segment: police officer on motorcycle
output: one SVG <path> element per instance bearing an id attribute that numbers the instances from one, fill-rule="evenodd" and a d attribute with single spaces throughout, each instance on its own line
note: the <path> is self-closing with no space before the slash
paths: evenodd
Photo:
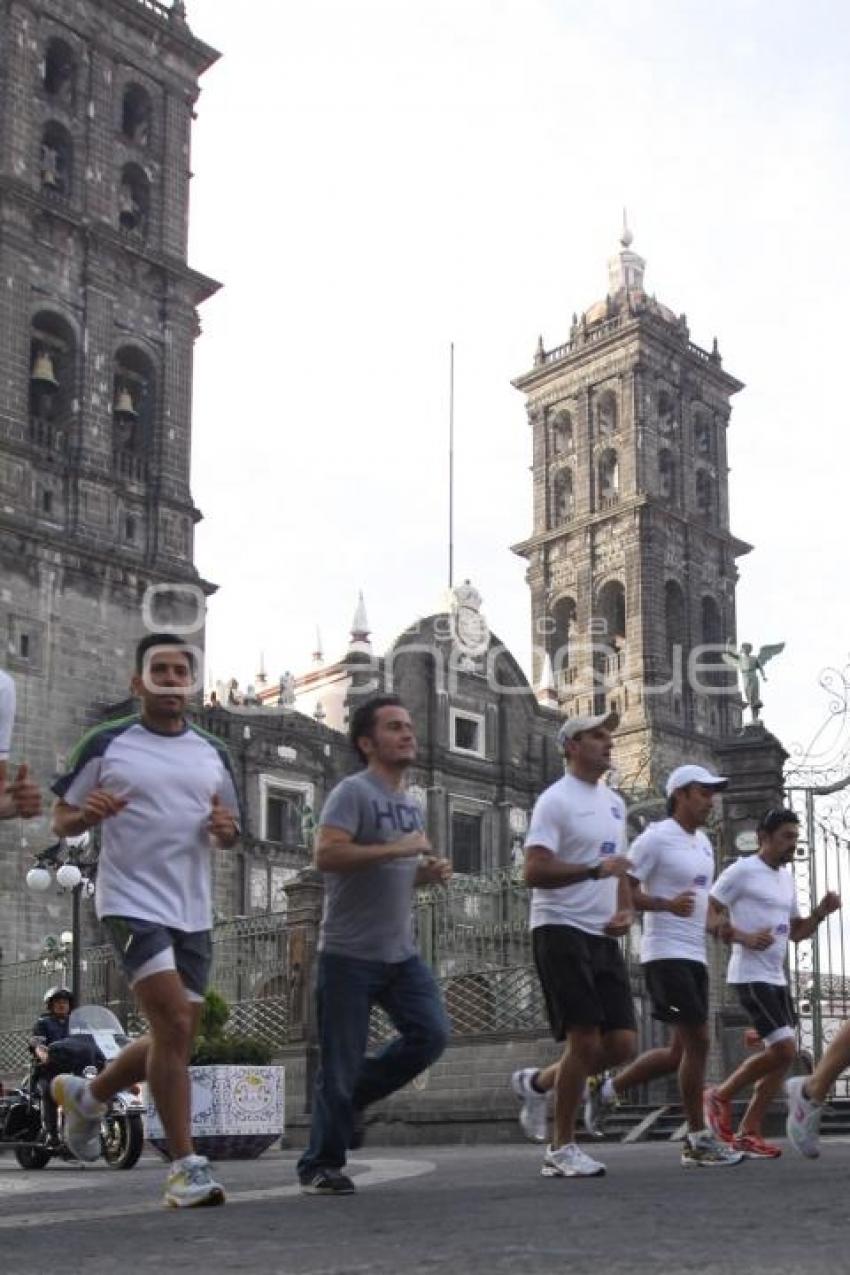
<path id="1" fill-rule="evenodd" d="M 35 1077 L 41 1100 L 42 1121 L 48 1145 L 55 1147 L 58 1143 L 57 1107 L 50 1091 L 50 1083 L 57 1070 L 50 1062 L 49 1045 L 68 1037 L 70 1025 L 69 1017 L 73 1004 L 73 996 L 70 990 L 59 985 L 48 989 L 44 996 L 44 1012 L 37 1020 L 33 1027 L 29 1048 L 37 1063 Z"/>

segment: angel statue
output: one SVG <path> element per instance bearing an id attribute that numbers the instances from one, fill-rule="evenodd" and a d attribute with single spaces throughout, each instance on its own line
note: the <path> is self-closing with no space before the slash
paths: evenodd
<path id="1" fill-rule="evenodd" d="M 752 715 L 753 722 L 759 721 L 759 713 L 763 705 L 760 696 L 759 674 L 766 681 L 764 666 L 769 660 L 783 651 L 786 643 L 768 644 L 761 647 L 756 656 L 751 643 L 742 643 L 740 651 L 736 651 L 733 643 L 728 639 L 726 649 L 723 653 L 723 658 L 726 663 L 737 670 L 741 679 L 743 695 Z"/>

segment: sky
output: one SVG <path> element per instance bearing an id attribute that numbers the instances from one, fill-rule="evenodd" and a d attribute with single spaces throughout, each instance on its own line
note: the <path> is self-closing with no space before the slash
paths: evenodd
<path id="1" fill-rule="evenodd" d="M 359 589 L 363 591 L 376 650 L 383 650 L 412 620 L 441 609 L 447 582 L 449 347 L 455 347 L 455 577 L 477 585 L 490 626 L 529 671 L 530 625 L 524 562 L 508 549 L 531 532 L 530 437 L 522 396 L 509 382 L 530 368 L 539 333 L 548 349 L 567 340 L 570 317 L 603 297 L 625 205 L 650 292 L 688 319 L 692 340 L 707 349 L 716 335 L 725 368 L 747 385 L 734 400 L 729 438 L 731 530 L 757 548 L 739 562 L 738 637 L 758 645 L 785 640 L 787 649 L 768 668 L 764 720 L 789 748 L 809 743 L 828 714 L 829 700 L 817 683 L 823 668 L 846 666 L 850 649 L 846 545 L 850 407 L 843 374 L 849 311 L 850 8 L 827 0 L 593 0 L 250 0 L 188 0 L 189 24 L 223 56 L 203 78 L 194 135 L 190 261 L 225 285 L 203 308 L 195 359 L 193 492 L 204 516 L 196 537 L 196 565 L 219 589 L 209 605 L 207 650 L 211 678 L 253 682 L 262 655 L 270 677 L 307 670 L 319 625 L 326 659 L 343 655 Z"/>

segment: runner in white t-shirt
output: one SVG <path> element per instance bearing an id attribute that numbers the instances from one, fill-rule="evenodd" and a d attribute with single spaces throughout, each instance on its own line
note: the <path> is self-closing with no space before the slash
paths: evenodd
<path id="1" fill-rule="evenodd" d="M 635 1016 L 628 975 L 617 938 L 627 933 L 634 919 L 626 876 L 625 802 L 601 781 L 610 767 L 612 736 L 620 718 L 613 714 L 566 720 L 557 738 L 565 753 L 568 774 L 545 790 L 535 805 L 525 843 L 525 881 L 533 888 L 530 919 L 534 957 L 554 1038 L 567 1043 L 561 1061 L 545 1069 L 526 1068 L 513 1074 L 511 1084 L 523 1104 L 520 1121 L 528 1135 L 543 1142 L 546 1135 L 546 1092 L 555 1088 L 554 1137 L 545 1154 L 542 1175 L 554 1177 L 598 1176 L 606 1171 L 603 1165 L 586 1154 L 575 1142 L 575 1120 L 588 1074 L 632 1058 L 636 1042 Z"/>
<path id="2" fill-rule="evenodd" d="M 12 678 L 0 669 L 0 795 L 4 790 L 7 777 L 7 767 L 11 746 L 12 731 L 14 723 L 16 703 L 15 688 Z"/>
<path id="3" fill-rule="evenodd" d="M 15 686 L 11 677 L 0 669 L 0 819 L 37 817 L 41 812 L 41 799 L 39 789 L 29 778 L 27 764 L 21 764 L 12 782 L 8 782 L 8 761 L 10 753 L 16 706 Z"/>
<path id="4" fill-rule="evenodd" d="M 178 636 L 152 633 L 138 644 L 132 688 L 142 707 L 139 714 L 98 727 L 82 740 L 72 757 L 70 772 L 55 783 L 54 830 L 63 838 L 100 825 L 101 843 L 95 902 L 97 913 L 117 950 L 149 1027 L 148 1034 L 128 1046 L 91 1082 L 66 1074 L 53 1081 L 53 1095 L 66 1112 L 66 1142 L 78 1159 L 97 1159 L 100 1151 L 100 1118 L 114 1094 L 146 1079 L 166 1131 L 172 1162 L 164 1196 L 167 1206 L 182 1207 L 224 1203 L 224 1189 L 212 1178 L 206 1158 L 193 1155 L 188 1064 L 210 968 L 212 913 L 210 891 L 212 843 L 231 847 L 239 836 L 238 801 L 227 752 L 221 742 L 187 723 L 186 707 L 196 676 L 193 653 Z"/>
<path id="5" fill-rule="evenodd" d="M 708 977 L 706 955 L 706 920 L 710 887 L 714 876 L 714 852 L 703 828 L 711 813 L 714 794 L 727 786 L 728 781 L 699 765 L 689 764 L 676 768 L 667 779 L 668 818 L 650 826 L 633 841 L 629 854 L 634 907 L 643 914 L 641 958 L 645 983 L 655 1017 L 672 1029 L 668 1046 L 647 1051 L 615 1076 L 590 1082 L 584 1121 L 591 1132 L 597 1132 L 599 1117 L 627 1091 L 676 1072 L 688 1129 L 681 1157 L 683 1166 L 724 1166 L 739 1162 L 743 1156 L 715 1138 L 703 1120 L 703 1087 L 710 1040 L 708 1026 Z"/>
<path id="6" fill-rule="evenodd" d="M 841 905 L 837 894 L 828 891 L 809 917 L 800 917 L 793 875 L 787 866 L 793 861 L 798 835 L 798 817 L 790 809 L 769 810 L 758 825 L 759 853 L 735 861 L 721 874 L 711 891 L 709 926 L 713 932 L 733 945 L 726 981 L 737 989 L 740 1000 L 763 1043 L 763 1049 L 745 1061 L 721 1084 L 705 1091 L 705 1115 L 716 1136 L 728 1141 L 751 1158 L 777 1158 L 782 1149 L 764 1140 L 762 1132 L 764 1118 L 796 1056 L 796 1017 L 787 984 L 785 968 L 788 941 L 799 942 L 811 936 L 823 919 Z M 752 1083 L 754 1091 L 736 1134 L 732 1130 L 731 1099 Z"/>

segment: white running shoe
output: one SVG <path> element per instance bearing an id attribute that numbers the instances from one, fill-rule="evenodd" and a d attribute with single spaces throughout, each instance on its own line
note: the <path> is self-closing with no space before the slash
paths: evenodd
<path id="1" fill-rule="evenodd" d="M 687 1133 L 681 1156 L 681 1162 L 684 1167 L 706 1167 L 729 1166 L 740 1163 L 745 1157 L 743 1152 L 735 1149 L 730 1145 L 714 1136 L 710 1129 L 695 1134 Z"/>
<path id="2" fill-rule="evenodd" d="M 547 1142 L 547 1095 L 535 1089 L 532 1082 L 537 1073 L 536 1068 L 526 1068 L 513 1072 L 511 1079 L 511 1087 L 522 1103 L 518 1117 L 521 1128 L 528 1139 L 537 1142 Z"/>
<path id="3" fill-rule="evenodd" d="M 786 1129 L 787 1136 L 791 1144 L 798 1153 L 807 1158 L 818 1158 L 820 1154 L 819 1141 L 820 1124 L 823 1111 L 823 1104 L 816 1104 L 803 1093 L 804 1077 L 794 1077 L 787 1080 L 785 1086 L 788 1103 L 788 1113 Z"/>
<path id="4" fill-rule="evenodd" d="M 179 1168 L 173 1167 L 167 1178 L 164 1201 L 167 1206 L 175 1208 L 185 1208 L 220 1205 L 225 1202 L 225 1193 L 223 1187 L 212 1178 L 207 1157 L 194 1155 Z"/>
<path id="5" fill-rule="evenodd" d="M 588 1077 L 583 1094 L 583 1120 L 587 1133 L 596 1138 L 604 1138 L 604 1122 L 606 1117 L 618 1104 L 616 1096 L 612 1097 L 606 1097 L 606 1083 L 607 1077 L 603 1075 Z"/>
<path id="6" fill-rule="evenodd" d="M 101 1119 L 106 1110 L 104 1105 L 102 1114 L 91 1116 L 80 1110 L 79 1101 L 88 1084 L 84 1078 L 62 1073 L 51 1081 L 51 1093 L 55 1102 L 64 1109 L 64 1142 L 74 1157 L 84 1162 L 96 1162 L 101 1154 Z"/>
<path id="7" fill-rule="evenodd" d="M 606 1171 L 605 1166 L 588 1155 L 575 1143 L 569 1143 L 557 1149 L 547 1146 L 540 1174 L 545 1177 L 590 1177 L 603 1175 Z"/>

